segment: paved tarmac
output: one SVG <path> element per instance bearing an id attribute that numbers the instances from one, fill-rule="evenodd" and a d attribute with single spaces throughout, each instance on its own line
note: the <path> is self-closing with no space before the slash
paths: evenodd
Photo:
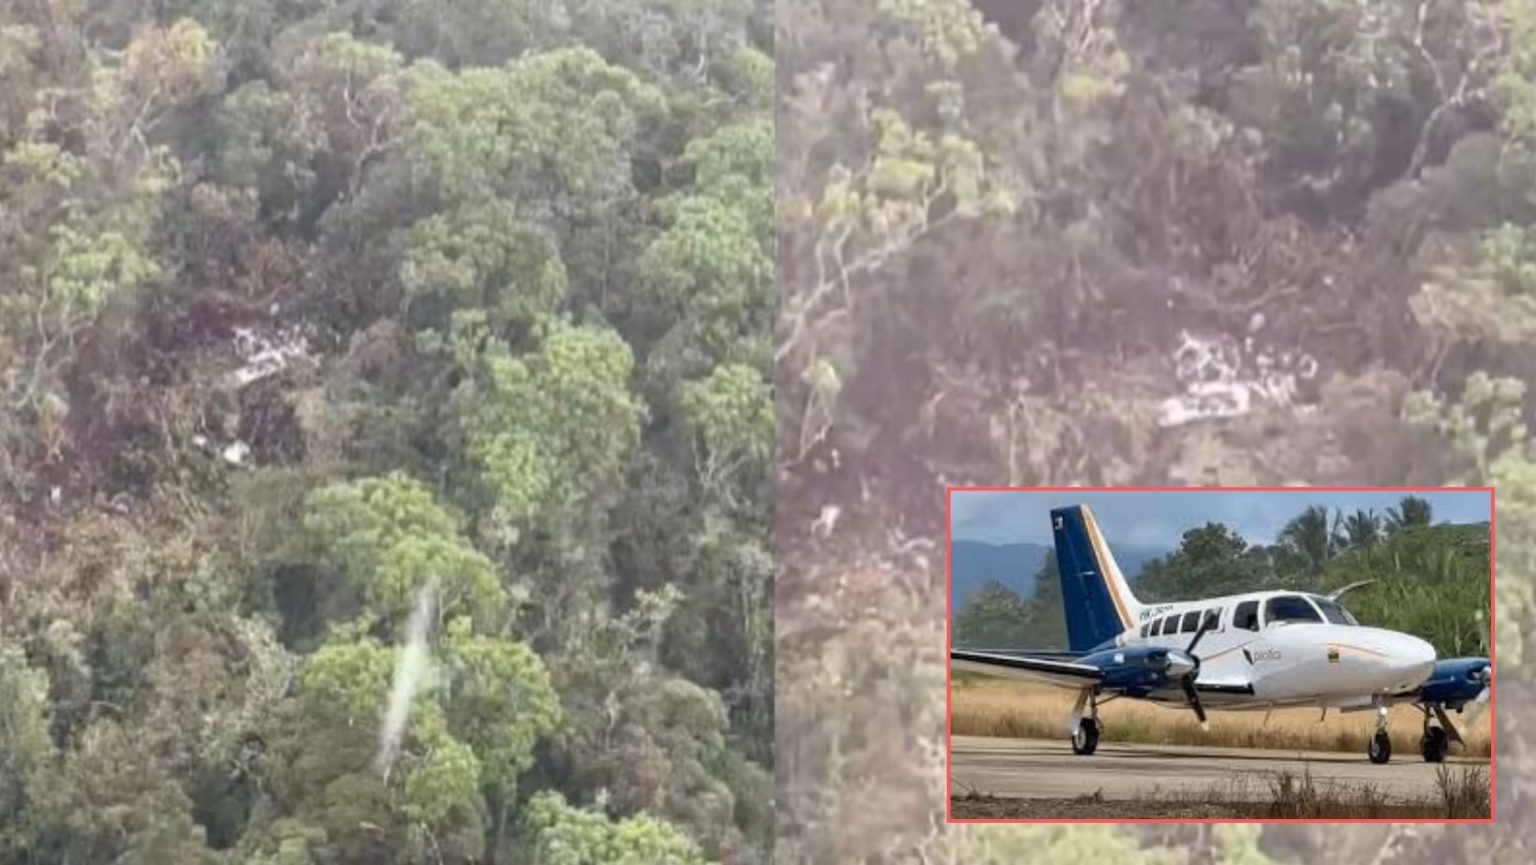
<path id="1" fill-rule="evenodd" d="M 1097 794 L 1106 799 L 1142 799 L 1153 793 L 1203 793 L 1215 788 L 1234 801 L 1271 801 L 1270 780 L 1286 769 L 1298 777 L 1309 770 L 1315 784 L 1341 783 L 1354 787 L 1370 783 L 1390 798 L 1417 799 L 1437 794 L 1436 765 L 1424 762 L 1418 751 L 1395 751 L 1390 764 L 1372 765 L 1364 753 L 1281 751 L 1110 743 L 1101 741 L 1093 756 L 1074 755 L 1069 740 L 1042 740 L 955 736 L 952 745 L 952 795 L 961 796 L 971 792 L 1000 797 L 1041 798 L 1070 798 Z M 1488 765 L 1488 759 L 1456 757 L 1454 746 L 1443 766 Z"/>

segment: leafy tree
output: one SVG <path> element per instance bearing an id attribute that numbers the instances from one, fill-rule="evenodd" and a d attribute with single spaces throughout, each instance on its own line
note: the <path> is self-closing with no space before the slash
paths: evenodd
<path id="1" fill-rule="evenodd" d="M 0 861 L 19 861 L 34 842 L 41 824 L 49 818 L 46 809 L 50 802 L 48 766 L 56 757 L 48 732 L 48 684 L 46 676 L 28 666 L 22 653 L 8 643 L 0 643 L 0 781 L 0 854 Z"/>
<path id="2" fill-rule="evenodd" d="M 644 816 L 613 821 L 594 811 L 573 807 L 558 793 L 547 792 L 537 795 L 529 804 L 524 821 L 529 856 L 535 861 L 552 865 L 598 865 L 602 863 L 681 865 L 702 865 L 707 861 L 692 842 L 666 824 Z"/>
<path id="3" fill-rule="evenodd" d="M 1382 522 L 1372 510 L 1357 509 L 1354 513 L 1345 518 L 1343 524 L 1343 544 L 1350 548 L 1370 548 L 1381 540 Z"/>
<path id="4" fill-rule="evenodd" d="M 1251 591 L 1273 578 L 1262 551 L 1251 548 L 1245 540 L 1224 524 L 1208 523 L 1183 533 L 1180 548 L 1168 556 L 1147 563 L 1136 586 L 1139 595 L 1149 600 L 1188 600 L 1226 591 Z"/>
<path id="5" fill-rule="evenodd" d="M 1321 506 L 1311 506 L 1286 524 L 1279 533 L 1278 540 L 1284 549 L 1312 574 L 1320 574 L 1335 551 L 1335 537 L 1327 509 Z"/>
<path id="6" fill-rule="evenodd" d="M 1386 520 L 1389 535 L 1410 531 L 1414 529 L 1429 526 L 1432 521 L 1432 508 L 1426 500 L 1413 496 L 1405 496 L 1396 507 L 1389 509 Z"/>
<path id="7" fill-rule="evenodd" d="M 426 488 L 399 473 L 385 478 L 364 480 L 318 489 L 306 499 L 305 526 L 323 557 L 360 588 L 367 610 L 390 621 L 401 621 L 412 606 L 417 593 L 431 582 L 438 607 L 446 615 L 465 610 L 492 621 L 507 599 L 489 561 L 457 536 L 457 523 Z"/>
<path id="8" fill-rule="evenodd" d="M 1000 648 L 1025 645 L 1029 641 L 1030 610 L 1016 593 L 995 580 L 989 580 L 954 621 L 953 636 L 955 645 Z"/>

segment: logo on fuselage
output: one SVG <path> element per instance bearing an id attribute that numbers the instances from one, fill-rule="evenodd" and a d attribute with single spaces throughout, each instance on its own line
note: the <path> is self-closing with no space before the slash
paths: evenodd
<path id="1" fill-rule="evenodd" d="M 1243 653 L 1251 665 L 1262 662 L 1277 661 L 1282 658 L 1282 651 L 1271 648 L 1252 651 L 1243 648 Z"/>

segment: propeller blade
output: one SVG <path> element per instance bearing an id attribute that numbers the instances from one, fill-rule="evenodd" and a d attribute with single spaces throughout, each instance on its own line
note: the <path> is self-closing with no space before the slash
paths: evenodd
<path id="1" fill-rule="evenodd" d="M 1471 704 L 1471 709 L 1462 723 L 1470 729 L 1481 717 L 1484 711 L 1488 708 L 1491 686 L 1485 685 Z M 1487 676 L 1485 671 L 1485 682 Z"/>
<path id="2" fill-rule="evenodd" d="M 1372 579 L 1357 582 L 1349 584 L 1331 593 L 1328 597 L 1331 600 L 1337 601 L 1341 596 L 1350 591 L 1370 584 L 1377 581 Z"/>
<path id="3" fill-rule="evenodd" d="M 1202 622 L 1200 627 L 1189 644 L 1185 649 L 1186 653 L 1192 654 L 1196 646 L 1203 637 L 1205 633 L 1214 628 L 1214 624 L 1209 618 L 1205 618 Z"/>
<path id="4" fill-rule="evenodd" d="M 1209 730 L 1206 714 L 1200 701 L 1191 678 L 1184 678 L 1183 683 L 1183 688 L 1188 702 L 1200 723 L 1203 730 Z"/>

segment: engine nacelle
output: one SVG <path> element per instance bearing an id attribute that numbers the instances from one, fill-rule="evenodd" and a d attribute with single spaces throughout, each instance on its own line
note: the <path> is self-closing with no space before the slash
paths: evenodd
<path id="1" fill-rule="evenodd" d="M 1440 704 L 1452 709 L 1458 709 L 1478 697 L 1490 681 L 1491 666 L 1487 658 L 1457 658 L 1437 661 L 1429 679 L 1420 687 L 1419 700 L 1427 704 Z"/>
<path id="2" fill-rule="evenodd" d="M 1175 677 L 1192 674 L 1199 667 L 1194 659 L 1182 650 L 1160 647 L 1127 647 L 1103 650 L 1081 658 L 1080 662 L 1100 667 L 1105 674 L 1101 684 L 1108 689 L 1124 691 L 1131 696 L 1138 696 L 1172 685 Z"/>

